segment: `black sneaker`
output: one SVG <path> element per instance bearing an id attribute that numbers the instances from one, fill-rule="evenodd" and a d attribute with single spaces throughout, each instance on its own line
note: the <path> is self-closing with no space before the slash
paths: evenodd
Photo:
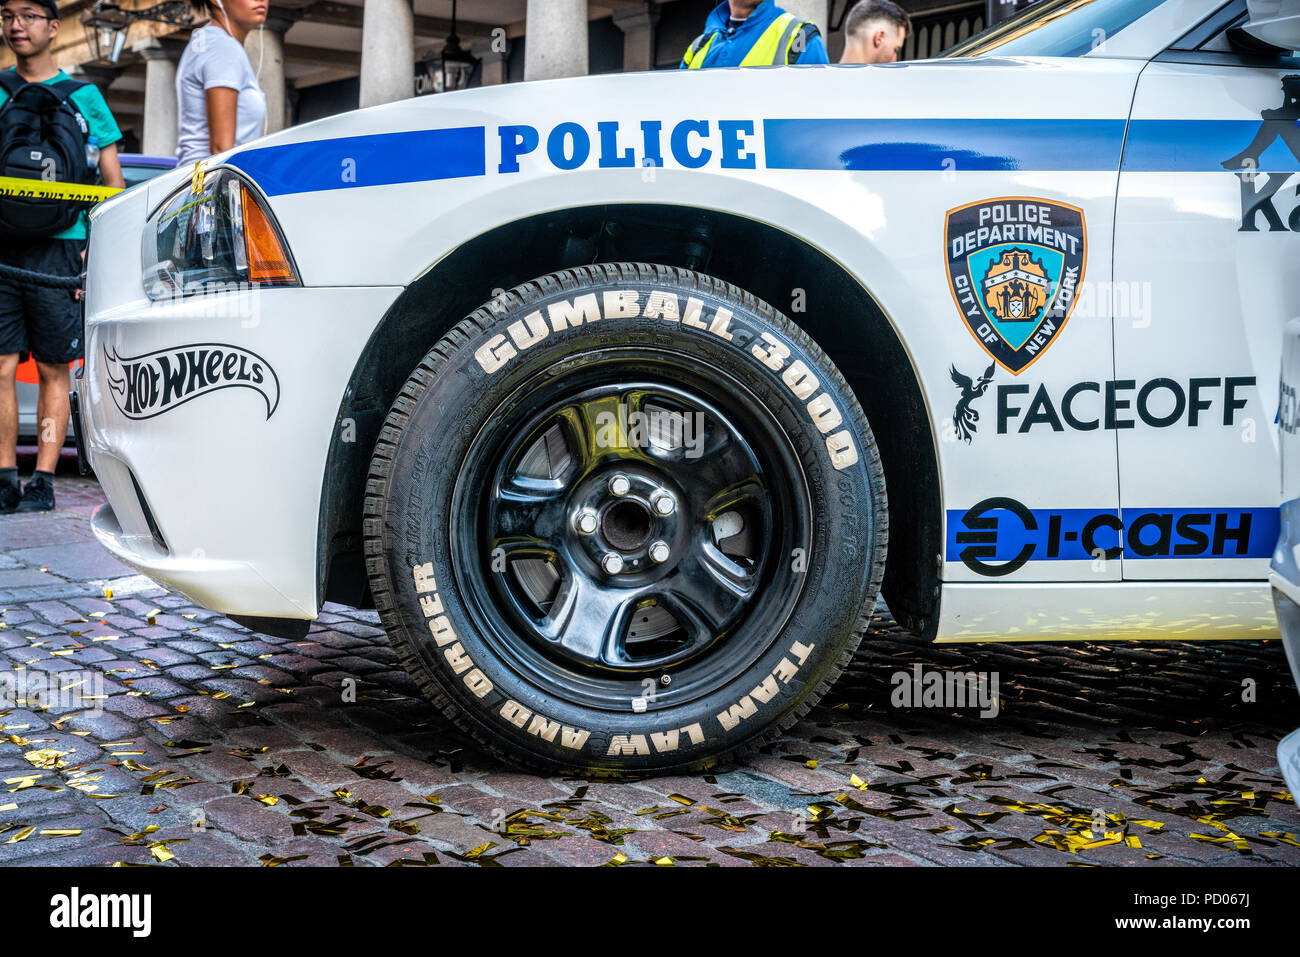
<path id="1" fill-rule="evenodd" d="M 25 486 L 19 503 L 16 508 L 16 512 L 41 512 L 50 511 L 55 508 L 54 488 L 52 482 L 42 476 L 34 476 Z"/>
<path id="2" fill-rule="evenodd" d="M 10 513 L 16 510 L 22 498 L 21 488 L 16 480 L 12 482 L 0 482 L 0 513 Z"/>

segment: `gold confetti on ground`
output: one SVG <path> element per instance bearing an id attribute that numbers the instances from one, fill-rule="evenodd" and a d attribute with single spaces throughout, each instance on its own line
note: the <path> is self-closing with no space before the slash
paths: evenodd
<path id="1" fill-rule="evenodd" d="M 62 760 L 64 756 L 74 752 L 67 750 L 59 750 L 47 748 L 28 752 L 24 754 L 24 758 L 33 765 L 39 768 L 52 770 L 66 767 L 66 763 Z"/>

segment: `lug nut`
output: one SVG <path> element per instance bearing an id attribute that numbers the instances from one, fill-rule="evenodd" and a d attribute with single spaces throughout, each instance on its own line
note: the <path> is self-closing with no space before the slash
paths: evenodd
<path id="1" fill-rule="evenodd" d="M 598 525 L 598 521 L 595 513 L 590 510 L 584 510 L 577 516 L 576 525 L 579 531 L 584 534 L 590 534 L 594 533 Z"/>
<path id="2" fill-rule="evenodd" d="M 624 564 L 622 557 L 613 553 L 609 553 L 602 559 L 602 566 L 607 574 L 614 575 L 622 571 Z"/>
<path id="3" fill-rule="evenodd" d="M 664 541 L 656 541 L 649 547 L 649 554 L 652 560 L 657 563 L 662 563 L 667 561 L 671 554 L 669 546 Z"/>
<path id="4" fill-rule="evenodd" d="M 626 495 L 630 490 L 630 482 L 628 478 L 621 474 L 616 474 L 610 477 L 608 484 L 609 491 L 614 495 L 620 497 Z"/>
<path id="5" fill-rule="evenodd" d="M 675 509 L 675 502 L 672 496 L 665 492 L 657 492 L 652 499 L 652 505 L 656 513 L 662 516 L 666 516 L 672 514 Z"/>

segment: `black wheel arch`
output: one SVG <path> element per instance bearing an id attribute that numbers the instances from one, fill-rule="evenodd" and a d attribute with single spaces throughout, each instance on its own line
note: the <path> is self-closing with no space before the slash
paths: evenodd
<path id="1" fill-rule="evenodd" d="M 941 500 L 934 428 L 910 362 L 892 325 L 860 282 L 829 257 L 801 239 L 772 226 L 726 213 L 687 207 L 626 204 L 583 207 L 521 219 L 489 231 L 460 246 L 413 281 L 386 312 L 357 361 L 338 410 L 322 486 L 317 573 L 319 599 L 366 607 L 371 605 L 362 545 L 362 507 L 369 464 L 383 421 L 411 371 L 439 338 L 498 291 L 562 268 L 603 261 L 639 261 L 691 268 L 734 284 L 775 305 L 812 336 L 843 373 L 872 423 L 886 475 L 907 475 L 909 480 L 890 484 L 891 537 L 882 592 L 899 623 L 928 638 L 937 627 L 940 588 Z M 791 310 L 790 276 L 801 276 L 805 310 Z M 844 315 L 858 316 L 858 335 L 843 335 Z"/>

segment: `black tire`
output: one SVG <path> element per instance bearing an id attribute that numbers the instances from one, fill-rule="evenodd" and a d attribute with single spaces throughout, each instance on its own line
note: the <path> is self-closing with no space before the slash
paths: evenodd
<path id="1" fill-rule="evenodd" d="M 887 535 L 885 486 L 878 451 L 860 406 L 838 370 L 806 334 L 774 309 L 732 285 L 681 269 L 624 262 L 565 270 L 525 283 L 493 299 L 446 334 L 413 372 L 387 416 L 373 455 L 364 503 L 367 568 L 377 608 L 403 664 L 439 709 L 484 746 L 511 763 L 545 771 L 625 773 L 704 769 L 774 739 L 809 711 L 846 667 L 867 625 L 883 572 Z"/>

